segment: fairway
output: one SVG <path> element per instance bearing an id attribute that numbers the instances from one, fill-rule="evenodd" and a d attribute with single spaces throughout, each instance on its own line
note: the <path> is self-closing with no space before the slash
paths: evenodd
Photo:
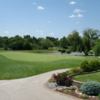
<path id="1" fill-rule="evenodd" d="M 87 59 L 88 60 L 97 59 L 94 57 L 90 57 L 74 56 L 64 55 L 63 53 L 63 55 L 51 53 L 41 53 L 43 54 L 29 52 L 15 51 L 16 52 L 12 51 L 3 51 L 1 52 L 0 53 L 0 79 L 10 79 L 21 78 L 35 75 L 46 72 L 58 69 L 66 68 L 70 68 L 77 67 L 79 66 L 81 62 Z"/>

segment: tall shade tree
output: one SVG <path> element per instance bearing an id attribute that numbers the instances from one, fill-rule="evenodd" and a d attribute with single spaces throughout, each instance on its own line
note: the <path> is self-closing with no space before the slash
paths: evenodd
<path id="1" fill-rule="evenodd" d="M 68 41 L 66 37 L 64 37 L 60 39 L 60 47 L 64 49 L 67 49 L 68 47 Z"/>
<path id="2" fill-rule="evenodd" d="M 39 38 L 39 40 L 38 38 L 39 44 L 41 48 L 39 49 L 47 49 L 54 46 L 53 42 L 51 40 L 43 38 Z"/>
<path id="3" fill-rule="evenodd" d="M 71 51 L 77 51 L 81 52 L 82 50 L 82 40 L 80 36 L 78 31 L 74 31 L 70 34 L 69 34 L 67 38 L 68 40 L 69 45 L 71 49 Z"/>
<path id="4" fill-rule="evenodd" d="M 95 56 L 100 56 L 100 40 L 99 38 L 96 42 L 94 48 L 93 46 L 94 53 L 95 51 Z"/>
<path id="5" fill-rule="evenodd" d="M 83 33 L 83 51 L 87 57 L 89 51 L 90 51 L 95 44 L 96 40 L 98 39 L 100 35 L 100 31 L 96 30 L 97 29 L 93 29 L 89 28 L 91 29 L 86 29 Z"/>
<path id="6" fill-rule="evenodd" d="M 58 38 L 48 36 L 45 38 L 53 42 L 54 46 L 57 47 L 59 46 L 59 42 Z"/>
<path id="7" fill-rule="evenodd" d="M 0 48 L 3 48 L 4 43 L 3 39 L 4 38 L 0 36 Z"/>

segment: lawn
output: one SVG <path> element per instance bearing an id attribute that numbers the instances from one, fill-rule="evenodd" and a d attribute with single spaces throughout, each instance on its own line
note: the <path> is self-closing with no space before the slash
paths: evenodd
<path id="1" fill-rule="evenodd" d="M 100 82 L 100 72 L 97 72 L 89 74 L 79 75 L 75 77 L 76 80 L 86 82 L 87 81 L 91 81 L 91 80 Z"/>
<path id="2" fill-rule="evenodd" d="M 82 61 L 86 60 L 87 58 L 87 60 L 96 59 L 95 57 L 88 57 L 76 56 L 72 56 L 64 55 L 63 53 L 63 55 L 51 53 L 37 53 L 17 51 L 13 52 L 15 51 L 1 51 L 0 54 L 0 79 L 12 79 L 26 77 L 35 75 L 46 72 L 53 70 L 65 68 L 69 68 L 78 67 Z"/>

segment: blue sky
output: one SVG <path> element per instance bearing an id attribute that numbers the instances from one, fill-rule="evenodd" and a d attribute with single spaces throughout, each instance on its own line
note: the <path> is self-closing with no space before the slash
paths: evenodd
<path id="1" fill-rule="evenodd" d="M 87 28 L 93 28 L 100 29 L 100 11 L 99 13 L 100 7 L 100 0 L 0 0 L 0 35 L 3 36 L 13 36 L 18 34 L 19 35 L 24 35 L 29 34 L 33 36 L 40 37 L 51 36 L 60 37 L 68 35 L 71 31 L 76 30 L 80 31 L 81 34 L 83 30 Z"/>

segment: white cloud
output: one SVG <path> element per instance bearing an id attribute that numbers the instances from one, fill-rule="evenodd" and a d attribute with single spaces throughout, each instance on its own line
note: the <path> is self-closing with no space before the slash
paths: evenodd
<path id="1" fill-rule="evenodd" d="M 71 18 L 83 18 L 84 16 L 84 11 L 80 9 L 74 9 L 73 14 L 68 17 Z"/>
<path id="2" fill-rule="evenodd" d="M 32 5 L 34 5 L 34 8 L 35 6 L 37 10 L 42 10 L 40 11 L 45 10 L 45 7 L 38 3 L 38 2 L 33 2 Z"/>
<path id="3" fill-rule="evenodd" d="M 79 13 L 80 14 L 76 14 L 78 15 L 75 17 L 80 18 L 84 17 L 84 15 Z"/>
<path id="4" fill-rule="evenodd" d="M 77 13 L 78 14 L 79 13 L 83 13 L 84 11 L 78 8 L 77 8 L 75 9 L 74 9 L 73 13 Z"/>
<path id="5" fill-rule="evenodd" d="M 69 3 L 70 5 L 74 5 L 78 2 L 73 1 L 70 1 Z"/>
<path id="6" fill-rule="evenodd" d="M 44 10 L 46 9 L 42 6 L 37 6 L 37 10 Z"/>
<path id="7" fill-rule="evenodd" d="M 69 18 L 73 18 L 77 17 L 73 14 L 69 16 Z"/>
<path id="8" fill-rule="evenodd" d="M 85 16 L 83 14 L 79 13 L 77 14 L 73 14 L 68 17 L 70 18 L 83 18 Z"/>

